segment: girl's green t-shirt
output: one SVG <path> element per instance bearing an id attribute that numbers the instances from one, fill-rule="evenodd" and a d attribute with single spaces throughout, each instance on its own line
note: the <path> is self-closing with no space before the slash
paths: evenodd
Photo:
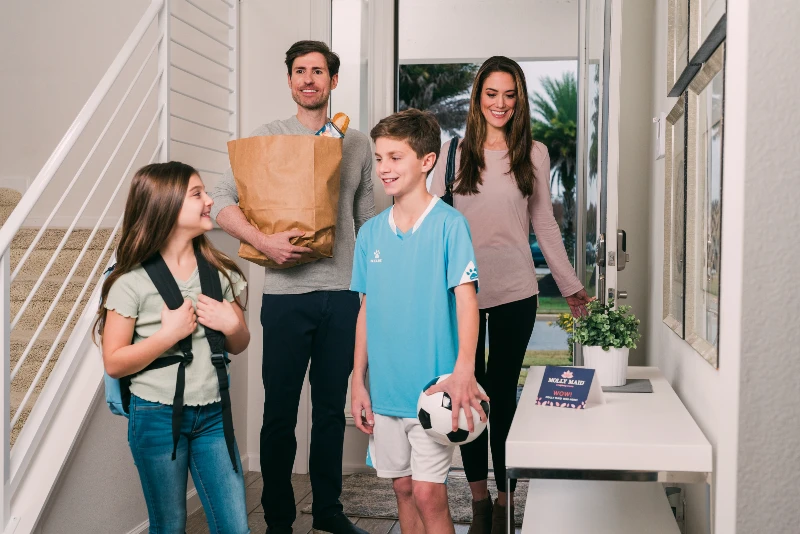
<path id="1" fill-rule="evenodd" d="M 131 271 L 123 275 L 112 285 L 104 305 L 109 310 L 113 310 L 123 316 L 135 319 L 133 344 L 137 343 L 155 334 L 161 327 L 161 317 L 164 301 L 142 266 L 138 265 Z M 198 324 L 192 336 L 193 361 L 186 367 L 184 404 L 193 406 L 204 405 L 220 401 L 218 382 L 216 371 L 211 362 L 211 351 L 203 326 Z M 131 393 L 145 400 L 169 405 L 173 403 L 178 365 L 145 371 L 133 377 L 130 386 Z M 247 282 L 234 272 L 228 272 L 232 285 L 221 272 L 219 274 L 224 298 L 230 302 L 244 290 Z M 196 308 L 198 295 L 202 293 L 198 269 L 186 281 L 176 280 L 183 297 L 190 299 Z M 180 349 L 175 345 L 161 356 L 182 355 Z"/>

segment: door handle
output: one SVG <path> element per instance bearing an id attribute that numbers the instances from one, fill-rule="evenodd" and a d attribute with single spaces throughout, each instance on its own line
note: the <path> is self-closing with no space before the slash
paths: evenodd
<path id="1" fill-rule="evenodd" d="M 627 252 L 627 238 L 625 230 L 617 230 L 617 270 L 621 271 L 625 269 L 626 263 L 630 261 L 630 256 Z"/>
<path id="2" fill-rule="evenodd" d="M 600 233 L 598 237 L 598 240 L 596 256 L 596 261 L 597 265 L 601 267 L 605 267 L 606 263 L 606 257 L 605 234 Z"/>

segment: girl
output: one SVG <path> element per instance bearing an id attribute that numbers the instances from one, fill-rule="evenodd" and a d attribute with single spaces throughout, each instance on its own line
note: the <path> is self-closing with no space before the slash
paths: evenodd
<path id="1" fill-rule="evenodd" d="M 485 432 L 475 441 L 461 448 L 465 471 L 473 497 L 473 521 L 469 534 L 504 534 L 507 501 L 513 502 L 513 488 L 505 488 L 505 443 L 516 408 L 517 383 L 525 353 L 535 323 L 538 287 L 528 239 L 531 223 L 555 280 L 575 315 L 585 314 L 585 304 L 591 300 L 577 278 L 567 256 L 553 212 L 549 187 L 550 165 L 547 148 L 541 143 L 532 141 L 527 89 L 523 72 L 517 63 L 505 57 L 497 56 L 489 59 L 480 67 L 473 86 L 464 139 L 458 148 L 455 180 L 453 190 L 454 207 L 465 215 L 470 225 L 476 257 L 481 273 L 481 287 L 478 296 L 480 316 L 475 375 L 491 399 L 490 422 L 491 450 L 498 496 L 493 506 L 487 487 L 489 438 Z M 437 165 L 430 192 L 441 197 L 445 192 L 445 165 Z M 489 334 L 489 357 L 487 366 L 484 356 L 487 315 Z M 449 142 L 442 147 L 441 154 L 447 154 Z"/>
<path id="2" fill-rule="evenodd" d="M 234 468 L 223 433 L 223 418 L 218 379 L 205 331 L 205 326 L 225 334 L 225 350 L 236 355 L 248 346 L 250 335 L 243 316 L 244 307 L 239 298 L 247 283 L 242 272 L 232 260 L 214 248 L 203 233 L 213 228 L 209 212 L 213 203 L 196 171 L 184 163 L 151 164 L 139 170 L 133 178 L 125 210 L 120 240 L 116 251 L 117 265 L 102 285 L 102 305 L 96 325 L 101 336 L 105 371 L 114 378 L 131 376 L 128 440 L 141 480 L 149 516 L 151 534 L 185 533 L 187 476 L 190 469 L 212 533 L 229 534 L 248 534 L 244 482 L 238 451 L 233 443 Z M 178 364 L 141 372 L 157 358 L 182 354 L 176 344 L 191 333 L 193 359 L 185 368 L 184 405 L 177 448 L 173 459 L 172 408 Z M 169 310 L 141 263 L 159 252 L 175 279 L 185 301 L 179 309 Z M 219 274 L 224 298 L 221 303 L 201 293 L 196 250 Z"/>

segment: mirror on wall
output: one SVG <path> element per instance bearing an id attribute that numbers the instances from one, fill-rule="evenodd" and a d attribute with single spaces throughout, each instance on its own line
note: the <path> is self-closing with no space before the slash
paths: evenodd
<path id="1" fill-rule="evenodd" d="M 723 143 L 725 37 L 726 33 L 726 0 L 669 0 L 668 32 L 668 52 L 667 77 L 669 95 L 679 97 L 667 120 L 665 178 L 663 305 L 664 322 L 691 345 L 711 365 L 718 367 L 718 334 L 719 330 Z"/>
<path id="2" fill-rule="evenodd" d="M 688 94 L 687 208 L 686 213 L 687 241 L 686 245 L 687 263 L 692 269 L 686 273 L 686 318 L 685 338 L 712 365 L 717 366 L 717 355 L 719 320 L 721 240 L 723 111 L 724 97 L 724 54 L 725 48 L 724 44 L 717 49 L 692 82 Z"/>
<path id="3" fill-rule="evenodd" d="M 685 188 L 686 184 L 686 123 L 685 106 L 686 94 L 680 98 L 667 117 L 665 145 L 664 267 L 663 296 L 663 312 L 664 322 L 682 338 L 684 334 L 684 291 L 686 228 L 685 224 L 686 204 Z"/>

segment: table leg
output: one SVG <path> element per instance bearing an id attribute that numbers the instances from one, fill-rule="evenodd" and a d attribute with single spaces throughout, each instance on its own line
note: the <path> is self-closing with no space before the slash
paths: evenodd
<path id="1" fill-rule="evenodd" d="M 506 508 L 506 528 L 507 526 L 506 534 L 514 534 L 515 530 L 514 518 L 512 513 L 511 488 L 511 479 L 507 469 L 506 474 L 506 493 L 507 497 Z"/>

